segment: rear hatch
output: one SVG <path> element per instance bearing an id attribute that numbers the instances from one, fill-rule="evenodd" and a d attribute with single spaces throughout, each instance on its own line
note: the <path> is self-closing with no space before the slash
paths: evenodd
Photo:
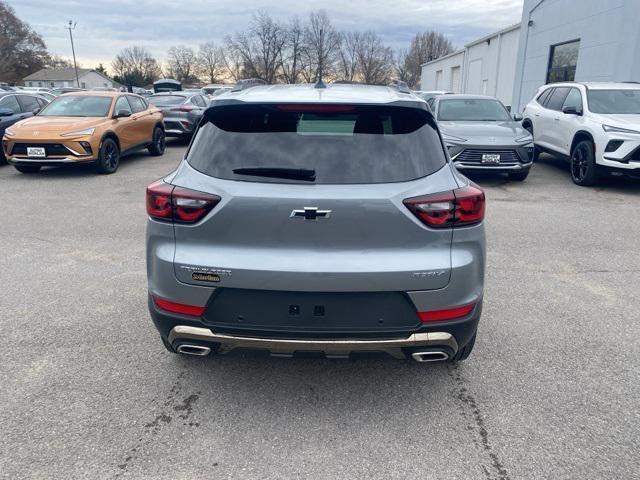
<path id="1" fill-rule="evenodd" d="M 433 229 L 424 225 L 402 203 L 406 198 L 454 189 L 456 185 L 431 115 L 426 110 L 404 106 L 302 105 L 280 105 L 226 105 L 209 109 L 183 164 L 171 181 L 174 185 L 219 196 L 221 200 L 204 219 L 193 225 L 176 224 L 175 274 L 180 281 L 189 284 L 248 290 L 302 292 L 401 292 L 444 288 L 450 280 L 452 229 Z"/>

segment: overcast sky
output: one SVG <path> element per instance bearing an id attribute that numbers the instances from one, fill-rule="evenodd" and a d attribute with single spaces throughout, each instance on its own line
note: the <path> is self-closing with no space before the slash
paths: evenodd
<path id="1" fill-rule="evenodd" d="M 64 26 L 70 18 L 77 22 L 74 38 L 78 60 L 84 67 L 95 67 L 100 61 L 109 67 L 112 59 L 121 49 L 133 45 L 145 46 L 162 61 L 167 50 L 171 45 L 183 44 L 195 47 L 207 41 L 221 42 L 226 35 L 245 29 L 254 11 L 263 8 L 276 19 L 286 20 L 295 15 L 306 17 L 311 9 L 324 9 L 339 30 L 376 30 L 393 49 L 404 48 L 416 32 L 427 29 L 435 29 L 447 35 L 457 47 L 480 36 L 519 22 L 523 0 L 324 0 L 315 2 L 294 0 L 272 0 L 268 2 L 247 0 L 8 0 L 20 18 L 30 24 L 44 39 L 50 51 L 64 57 L 71 57 L 69 38 Z"/>

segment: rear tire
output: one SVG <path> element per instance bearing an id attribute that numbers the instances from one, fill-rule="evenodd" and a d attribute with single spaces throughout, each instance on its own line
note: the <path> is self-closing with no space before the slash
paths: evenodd
<path id="1" fill-rule="evenodd" d="M 589 140 L 583 140 L 575 146 L 571 154 L 570 166 L 572 179 L 575 184 L 581 186 L 592 186 L 598 181 L 598 175 L 597 166 L 595 162 L 595 155 L 593 143 Z"/>
<path id="2" fill-rule="evenodd" d="M 99 157 L 96 166 L 97 172 L 103 174 L 109 174 L 113 173 L 118 169 L 120 157 L 120 152 L 117 143 L 111 138 L 104 139 L 100 148 Z"/>
<path id="3" fill-rule="evenodd" d="M 152 141 L 148 148 L 149 153 L 154 156 L 160 156 L 164 154 L 165 148 L 165 135 L 163 129 L 159 127 L 155 127 L 153 132 Z"/>
<path id="4" fill-rule="evenodd" d="M 529 174 L 529 170 L 525 170 L 527 171 L 513 172 L 508 174 L 509 179 L 513 181 L 521 181 L 519 182 L 525 181 Z"/>
<path id="5" fill-rule="evenodd" d="M 457 353 L 451 360 L 451 362 L 458 362 L 466 360 L 470 355 L 474 347 L 476 339 L 476 333 L 472 338 L 464 347 L 460 349 Z"/>
<path id="6" fill-rule="evenodd" d="M 34 174 L 40 171 L 41 167 L 40 165 L 14 165 L 15 169 L 22 173 L 27 174 Z"/>

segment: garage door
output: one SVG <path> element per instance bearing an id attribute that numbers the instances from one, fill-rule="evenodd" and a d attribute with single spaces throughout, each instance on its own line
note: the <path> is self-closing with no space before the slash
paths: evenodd
<path id="1" fill-rule="evenodd" d="M 467 88 L 467 92 L 471 94 L 482 94 L 482 59 L 477 59 L 470 62 L 469 67 L 469 74 Z"/>
<path id="2" fill-rule="evenodd" d="M 450 90 L 454 92 L 455 93 L 460 93 L 460 66 L 455 66 L 457 67 L 452 67 L 451 72 L 451 81 Z"/>

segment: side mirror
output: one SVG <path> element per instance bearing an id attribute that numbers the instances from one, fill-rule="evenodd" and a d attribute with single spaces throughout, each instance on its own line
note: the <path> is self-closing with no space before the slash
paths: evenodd
<path id="1" fill-rule="evenodd" d="M 41 108 L 37 108 L 32 111 L 33 115 L 37 115 L 41 110 Z"/>
<path id="2" fill-rule="evenodd" d="M 514 113 L 513 116 L 514 121 L 519 122 L 523 120 L 523 116 L 517 113 Z"/>
<path id="3" fill-rule="evenodd" d="M 573 115 L 582 116 L 582 111 L 577 109 L 576 107 L 565 107 L 561 110 L 564 114 Z"/>
<path id="4" fill-rule="evenodd" d="M 0 108 L 0 117 L 9 116 L 13 115 L 14 114 L 13 110 L 12 110 L 8 108 Z"/>
<path id="5" fill-rule="evenodd" d="M 114 118 L 123 118 L 130 117 L 132 114 L 133 113 L 129 110 L 123 109 L 117 112 Z"/>

